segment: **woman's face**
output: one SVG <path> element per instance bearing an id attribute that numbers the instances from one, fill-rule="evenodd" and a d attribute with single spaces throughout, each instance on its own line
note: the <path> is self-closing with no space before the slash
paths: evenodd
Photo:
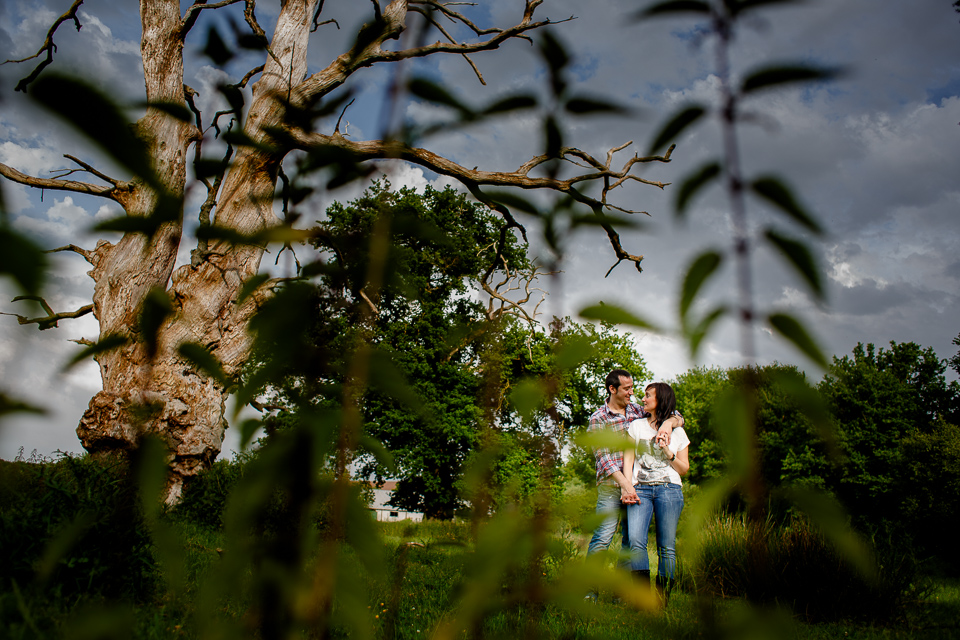
<path id="1" fill-rule="evenodd" d="M 656 393 L 656 389 L 652 386 L 645 389 L 643 398 L 642 399 L 642 404 L 645 411 L 651 414 L 655 413 L 657 406 Z"/>

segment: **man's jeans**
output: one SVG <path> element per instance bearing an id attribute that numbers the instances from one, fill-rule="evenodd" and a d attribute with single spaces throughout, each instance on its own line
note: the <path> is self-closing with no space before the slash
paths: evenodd
<path id="1" fill-rule="evenodd" d="M 660 577 L 674 578 L 676 564 L 676 536 L 678 523 L 684 502 L 681 486 L 673 483 L 653 485 L 637 484 L 635 488 L 641 503 L 628 505 L 626 518 L 630 541 L 631 563 L 630 567 L 632 571 L 650 570 L 647 548 L 648 535 L 651 517 L 655 517 L 656 525 L 656 538 L 659 563 L 657 572 Z"/>
<path id="2" fill-rule="evenodd" d="M 604 482 L 598 485 L 598 496 L 596 508 L 596 513 L 607 515 L 595 531 L 588 546 L 587 555 L 608 549 L 618 528 L 618 522 L 622 506 L 620 501 L 621 493 L 620 487 L 615 483 Z M 624 527 L 624 535 L 623 548 L 628 546 L 626 527 Z"/>

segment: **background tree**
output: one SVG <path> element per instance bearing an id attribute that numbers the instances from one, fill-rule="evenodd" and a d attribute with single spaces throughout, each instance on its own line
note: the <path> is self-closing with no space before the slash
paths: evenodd
<path id="1" fill-rule="evenodd" d="M 633 155 L 618 168 L 612 166 L 614 149 L 602 160 L 566 145 L 553 115 L 545 118 L 545 149 L 512 173 L 469 168 L 417 146 L 412 130 L 399 137 L 391 126 L 380 140 L 357 141 L 344 136 L 338 121 L 323 133 L 315 128 L 315 120 L 337 113 L 350 97 L 348 84 L 358 70 L 374 65 L 446 54 L 465 56 L 491 50 L 554 23 L 533 17 L 543 0 L 525 0 L 518 23 L 505 27 L 481 27 L 453 7 L 428 0 L 394 0 L 384 6 L 377 0 L 367 6 L 367 19 L 351 46 L 322 69 L 307 68 L 310 35 L 322 27 L 320 0 L 293 0 L 282 3 L 272 35 L 268 36 L 256 20 L 254 1 L 199 2 L 182 8 L 177 0 L 144 0 L 140 3 L 142 60 L 148 110 L 131 128 L 108 98 L 74 79 L 49 75 L 57 28 L 67 21 L 82 26 L 77 11 L 84 0 L 76 0 L 55 23 L 39 53 L 48 57 L 17 85 L 53 113 L 73 123 L 129 175 L 113 176 L 78 158 L 76 170 L 52 179 L 32 176 L 0 164 L 0 175 L 19 184 L 104 198 L 122 206 L 126 215 L 99 228 L 124 233 L 119 243 L 100 242 L 95 249 L 64 246 L 90 262 L 95 286 L 92 306 L 23 320 L 46 328 L 65 318 L 93 312 L 99 322 L 100 339 L 90 347 L 100 365 L 104 387 L 91 401 L 77 432 L 89 452 L 132 448 L 143 431 L 162 433 L 171 450 L 174 498 L 181 478 L 210 463 L 219 451 L 225 426 L 224 403 L 230 379 L 239 373 L 252 342 L 246 325 L 277 282 L 256 280 L 264 248 L 270 240 L 288 241 L 272 203 L 284 160 L 293 151 L 302 152 L 309 167 L 329 169 L 328 186 L 336 186 L 372 171 L 366 161 L 396 157 L 458 180 L 478 199 L 497 208 L 505 228 L 521 228 L 507 207 L 482 190 L 490 186 L 554 190 L 588 209 L 591 221 L 606 230 L 616 260 L 639 264 L 641 257 L 625 252 L 606 212 L 623 209 L 607 204 L 607 192 L 630 180 L 646 181 L 631 174 L 638 162 L 669 161 L 669 154 L 646 158 Z M 195 107 L 195 91 L 184 84 L 184 50 L 199 24 L 210 25 L 207 14 L 244 8 L 238 42 L 244 50 L 260 52 L 245 74 L 220 88 L 231 107 L 227 113 L 201 114 Z M 414 94 L 453 109 L 461 121 L 475 122 L 514 109 L 532 107 L 537 101 L 527 93 L 479 108 L 462 104 L 439 87 L 416 77 L 406 86 L 395 79 L 392 97 L 409 87 Z M 555 41 L 545 37 L 541 50 L 549 66 L 556 107 L 574 115 L 613 108 L 571 92 L 563 74 L 569 59 Z M 183 234 L 183 202 L 192 148 L 193 171 L 208 195 L 198 214 L 202 229 L 189 265 L 176 265 Z M 201 149 L 224 115 L 234 123 L 220 139 L 229 145 L 223 156 L 205 157 Z M 203 50 L 218 66 L 225 66 L 236 54 L 212 29 Z M 196 346 L 201 347 L 218 359 L 221 377 L 203 375 Z M 311 190 L 293 179 L 287 202 L 301 206 Z M 601 183 L 599 197 L 585 196 L 584 186 Z M 92 183 L 69 178 L 74 171 L 91 175 Z M 284 221 L 291 225 L 300 213 L 290 208 Z M 245 103 L 243 90 L 252 79 L 250 104 Z M 559 166 L 579 167 L 561 178 Z M 256 283 L 249 295 L 239 295 L 248 283 Z"/>
<path id="2" fill-rule="evenodd" d="M 929 441 L 941 423 L 956 424 L 960 401 L 960 385 L 945 382 L 945 365 L 930 348 L 922 348 L 914 343 L 890 343 L 889 350 L 859 343 L 850 356 L 835 357 L 831 368 L 818 387 L 828 404 L 837 426 L 837 441 L 845 458 L 833 488 L 861 526 L 878 531 L 902 530 L 902 515 L 889 507 L 900 502 L 915 489 L 904 482 L 903 473 L 908 462 L 906 441 L 918 438 L 912 448 Z"/>

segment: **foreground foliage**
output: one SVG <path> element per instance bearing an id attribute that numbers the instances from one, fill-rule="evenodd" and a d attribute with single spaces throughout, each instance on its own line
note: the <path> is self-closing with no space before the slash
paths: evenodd
<path id="1" fill-rule="evenodd" d="M 722 517 L 705 532 L 704 561 L 697 570 L 687 566 L 682 588 L 673 592 L 668 608 L 660 613 L 644 612 L 628 604 L 613 604 L 614 591 L 608 588 L 598 605 L 530 602 L 528 591 L 536 584 L 545 589 L 555 589 L 580 563 L 588 532 L 570 524 L 552 529 L 543 563 L 506 562 L 504 572 L 489 573 L 482 547 L 502 540 L 502 525 L 481 525 L 478 537 L 469 521 L 384 522 L 364 530 L 383 546 L 379 567 L 363 561 L 347 548 L 336 550 L 338 564 L 357 572 L 357 591 L 336 593 L 326 637 L 416 638 L 447 637 L 624 638 L 697 637 L 708 627 L 715 637 L 741 637 L 747 629 L 773 637 L 822 638 L 949 637 L 959 631 L 960 589 L 945 582 L 919 591 L 916 585 L 890 583 L 887 593 L 894 600 L 869 599 L 860 577 L 842 564 L 820 538 L 803 529 L 769 530 L 770 552 L 779 573 L 766 577 L 748 569 L 743 520 Z M 170 637 L 205 638 L 238 637 L 263 626 L 257 582 L 241 575 L 231 589 L 221 583 L 238 550 L 227 530 L 192 519 L 182 510 L 163 519 L 175 533 L 186 579 L 181 583 L 172 580 L 161 550 L 152 544 L 145 548 L 108 538 L 116 568 L 145 560 L 151 588 L 125 591 L 69 590 L 76 574 L 55 573 L 45 580 L 39 575 L 19 574 L 15 588 L 4 563 L 4 591 L 0 599 L 0 621 L 8 638 L 65 638 L 84 637 L 153 638 Z M 4 478 L 71 477 L 81 467 L 91 477 L 117 473 L 117 467 L 83 458 L 36 464 L 8 463 Z M 485 583 L 487 605 L 500 602 L 474 624 L 462 625 L 464 596 Z M 62 492 L 42 483 L 12 483 L 31 501 Z M 740 595 L 768 604 L 793 605 L 793 611 L 771 609 L 761 617 L 747 613 Z M 304 576 L 329 548 L 321 544 L 305 551 L 303 569 L 292 576 Z M 266 522 L 253 537 L 270 546 L 280 532 Z M 1 505 L 7 522 L 17 522 L 7 507 L 16 503 L 7 492 Z M 3 543 L 23 541 L 16 529 L 6 528 Z M 75 484 L 68 494 L 99 491 L 89 485 Z M 74 542 L 65 553 L 69 559 L 84 549 Z M 215 602 L 206 601 L 213 586 L 220 595 Z M 519 558 L 509 549 L 499 549 L 502 557 Z M 96 495 L 107 498 L 113 490 L 105 488 Z M 39 545 L 49 551 L 52 536 Z M 256 567 L 256 550 L 248 558 Z"/>

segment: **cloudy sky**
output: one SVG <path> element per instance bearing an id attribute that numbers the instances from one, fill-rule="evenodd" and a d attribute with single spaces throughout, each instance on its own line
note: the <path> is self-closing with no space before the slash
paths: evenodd
<path id="1" fill-rule="evenodd" d="M 828 230 L 825 239 L 808 238 L 827 287 L 826 303 L 812 301 L 801 282 L 762 242 L 752 258 L 757 307 L 764 311 L 785 310 L 804 318 L 828 354 L 847 354 L 859 342 L 913 341 L 948 358 L 959 349 L 950 343 L 960 332 L 960 20 L 950 0 L 819 0 L 765 11 L 741 27 L 733 54 L 734 74 L 742 75 L 758 65 L 786 61 L 841 67 L 847 72 L 837 81 L 759 95 L 744 105 L 757 117 L 739 131 L 745 175 L 779 174 Z M 623 263 L 605 278 L 615 259 L 603 235 L 582 230 L 565 240 L 561 275 L 541 283 L 549 292 L 547 315 L 571 315 L 600 300 L 625 306 L 661 326 L 666 332 L 633 334 L 656 378 L 668 379 L 695 365 L 741 365 L 739 335 L 732 321 L 720 322 L 695 361 L 676 337 L 678 288 L 687 265 L 705 248 L 730 249 L 732 227 L 724 195 L 718 188 L 704 192 L 683 222 L 673 215 L 673 196 L 684 175 L 720 153 L 718 124 L 709 120 L 680 138 L 671 164 L 645 166 L 642 177 L 675 184 L 664 191 L 641 184 L 628 184 L 609 197 L 616 206 L 650 212 L 638 227 L 621 233 L 626 250 L 644 256 L 642 273 Z M 634 110 L 631 116 L 564 119 L 564 142 L 599 157 L 630 140 L 635 144 L 615 156 L 614 165 L 646 150 L 657 128 L 669 115 L 690 102 L 715 103 L 718 89 L 712 44 L 697 21 L 686 18 L 635 23 L 628 16 L 646 3 L 635 0 L 546 0 L 536 15 L 562 21 L 552 31 L 575 57 L 569 76 L 578 93 L 605 96 Z M 47 416 L 9 418 L 0 425 L 0 457 L 81 449 L 73 429 L 100 381 L 95 362 L 61 373 L 64 361 L 79 347 L 70 340 L 97 337 L 97 323 L 90 315 L 45 332 L 19 325 L 13 316 L 0 316 L 0 388 L 48 409 Z M 81 32 L 66 23 L 55 38 L 59 48 L 53 68 L 83 74 L 131 106 L 132 118 L 144 92 L 138 42 L 140 27 L 134 4 L 89 0 L 80 8 Z M 31 175 L 44 176 L 68 166 L 64 152 L 97 162 L 82 140 L 35 110 L 13 87 L 33 65 L 0 65 L 0 161 Z M 405 70 L 430 76 L 467 103 L 478 106 L 519 91 L 541 91 L 547 85 L 543 62 L 527 42 L 514 42 L 500 51 L 474 57 L 488 85 L 483 87 L 462 57 L 433 58 Z M 73 242 L 91 248 L 98 238 L 87 231 L 97 221 L 120 211 L 99 200 L 57 192 L 42 193 L 4 182 L 3 194 L 14 225 L 49 248 Z M 493 170 L 513 170 L 541 149 L 540 115 L 531 113 L 426 139 L 423 145 L 467 165 Z M 69 6 L 69 0 L 11 0 L 0 4 L 0 61 L 35 54 L 51 22 Z M 311 41 L 311 71 L 323 67 L 341 51 L 371 5 L 353 0 L 326 0 L 324 15 L 339 22 L 321 28 Z M 379 97 L 390 72 L 373 67 L 353 78 L 360 98 L 347 114 L 348 133 L 357 140 L 376 137 L 387 114 Z M 73 310 L 88 303 L 93 289 L 84 260 L 73 254 L 56 254 L 46 297 L 56 310 Z M 200 108 L 217 108 L 215 84 L 244 74 L 246 62 L 218 70 L 197 55 L 206 31 L 197 27 L 188 43 L 187 83 L 200 92 Z M 478 7 L 462 7 L 480 24 L 507 26 L 520 18 L 521 0 L 481 0 Z M 758 360 L 797 363 L 818 380 L 822 372 L 766 330 L 757 330 Z M 734 298 L 733 272 L 725 266 L 696 307 L 697 313 Z M 747 209 L 754 238 L 769 226 L 805 236 L 753 200 Z M 415 167 L 384 166 L 395 186 L 448 183 Z M 442 109 L 407 100 L 393 111 L 416 123 L 449 117 Z M 0 281 L 0 312 L 28 313 L 10 300 L 16 292 Z M 324 195 L 314 206 L 318 217 L 329 200 L 354 198 L 360 186 Z M 257 15 L 268 32 L 279 3 L 261 3 Z M 269 254 L 263 265 L 276 273 L 291 267 Z M 529 219 L 534 251 L 543 251 Z"/>

